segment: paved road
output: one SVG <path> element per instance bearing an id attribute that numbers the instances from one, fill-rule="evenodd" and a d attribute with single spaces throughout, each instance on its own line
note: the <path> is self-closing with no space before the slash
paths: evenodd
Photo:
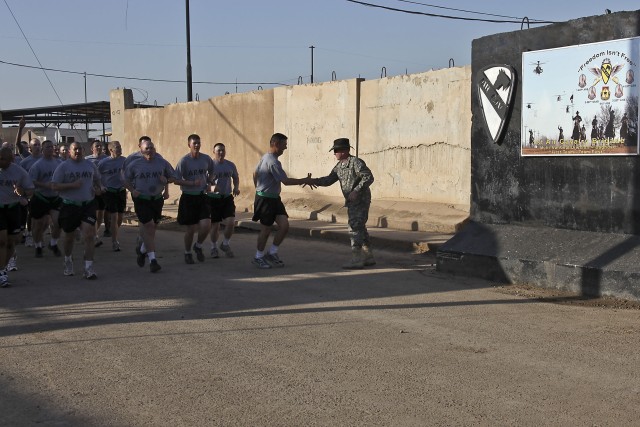
<path id="1" fill-rule="evenodd" d="M 505 293 L 480 280 L 453 278 L 434 271 L 432 257 L 396 252 L 377 252 L 379 265 L 365 271 L 343 272 L 338 266 L 350 251 L 345 244 L 290 238 L 280 249 L 286 268 L 261 272 L 250 265 L 256 233 L 240 232 L 232 239 L 237 258 L 212 260 L 188 266 L 182 262 L 181 234 L 171 230 L 158 233 L 162 271 L 154 275 L 136 265 L 132 247 L 136 229 L 127 227 L 122 238 L 124 252 L 112 253 L 108 247 L 98 248 L 97 281 L 84 281 L 79 276 L 63 278 L 61 261 L 47 253 L 45 259 L 35 259 L 21 246 L 20 271 L 12 275 L 13 288 L 0 290 L 0 425 L 145 426 L 266 425 L 637 425 L 640 418 L 640 311 L 552 304 Z"/>

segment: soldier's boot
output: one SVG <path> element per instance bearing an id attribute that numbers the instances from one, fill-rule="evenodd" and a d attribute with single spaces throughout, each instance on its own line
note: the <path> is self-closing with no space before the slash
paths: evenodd
<path id="1" fill-rule="evenodd" d="M 371 248 L 368 246 L 363 246 L 362 249 L 364 258 L 363 261 L 363 265 L 366 266 L 372 266 L 376 264 Z"/>
<path id="2" fill-rule="evenodd" d="M 364 259 L 363 257 L 362 248 L 352 248 L 352 256 L 351 261 L 347 263 L 342 266 L 343 269 L 362 269 L 364 266 Z"/>

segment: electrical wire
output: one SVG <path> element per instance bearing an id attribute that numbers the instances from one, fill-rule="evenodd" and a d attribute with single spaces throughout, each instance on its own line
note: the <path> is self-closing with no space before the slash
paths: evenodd
<path id="1" fill-rule="evenodd" d="M 44 74 L 55 94 L 57 98 L 61 105 L 64 105 L 55 87 L 47 74 L 45 69 L 42 65 L 38 57 L 21 27 L 18 21 L 6 0 L 4 2 L 12 16 L 29 47 L 37 61 L 40 66 L 39 68 L 42 70 Z M 32 68 L 37 68 L 36 66 Z"/>
<path id="2" fill-rule="evenodd" d="M 101 74 L 89 73 L 74 71 L 40 67 L 22 64 L 14 63 L 8 61 L 0 60 L 0 63 L 13 66 L 34 69 L 39 69 L 56 72 L 97 77 L 130 80 L 170 83 L 186 83 L 186 80 L 156 79 L 124 76 L 120 76 Z M 193 81 L 194 84 L 223 85 L 275 85 L 286 86 L 286 83 L 276 82 L 221 82 L 199 81 Z"/>
<path id="3" fill-rule="evenodd" d="M 499 17 L 504 18 L 517 19 L 521 20 L 523 18 L 519 17 L 502 15 L 482 12 L 459 9 L 442 6 L 429 4 L 408 0 L 397 0 L 395 1 L 406 3 L 424 6 L 436 8 L 461 12 L 480 15 L 489 16 Z M 530 22 L 534 23 L 538 21 L 542 21 L 544 20 L 529 18 Z"/>
<path id="4" fill-rule="evenodd" d="M 410 14 L 425 16 L 458 20 L 482 22 L 497 23 L 522 23 L 522 20 L 502 20 L 492 19 L 472 18 L 437 14 L 406 10 L 385 6 L 354 0 L 345 0 L 348 2 L 359 4 L 365 6 Z M 549 24 L 556 23 L 555 21 L 535 21 L 534 24 Z"/>

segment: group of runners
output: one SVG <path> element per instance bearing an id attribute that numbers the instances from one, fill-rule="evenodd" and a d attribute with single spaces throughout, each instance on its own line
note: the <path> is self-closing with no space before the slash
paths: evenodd
<path id="1" fill-rule="evenodd" d="M 129 191 L 140 227 L 135 249 L 137 266 L 144 267 L 149 261 L 149 272 L 155 273 L 162 269 L 157 260 L 155 236 L 165 200 L 169 198 L 169 184 L 180 185 L 180 192 L 177 221 L 186 228 L 184 239 L 184 261 L 188 264 L 205 261 L 205 241 L 210 240 L 209 256 L 217 259 L 221 252 L 227 257 L 234 257 L 230 244 L 235 222 L 235 197 L 240 194 L 238 172 L 234 163 L 226 159 L 226 146 L 221 143 L 214 144 L 213 157 L 201 152 L 202 141 L 196 133 L 187 137 L 188 153 L 179 160 L 175 168 L 157 152 L 151 138 L 142 135 L 138 142 L 139 150 L 124 158 L 119 141 L 110 141 L 104 154 L 102 142 L 93 142 L 91 154 L 85 157 L 81 143 L 57 146 L 48 140 L 41 142 L 35 138 L 29 142 L 30 156 L 15 155 L 13 146 L 5 141 L 0 150 L 0 287 L 10 286 L 8 273 L 17 269 L 15 247 L 25 223 L 29 223 L 36 257 L 43 257 L 45 231 L 49 226 L 51 235 L 47 248 L 56 256 L 64 256 L 63 275 L 74 276 L 73 248 L 76 241 L 83 242 L 83 278 L 91 280 L 98 278 L 94 268 L 94 251 L 102 242 L 97 232 L 105 219 L 105 237 L 111 237 L 112 251 L 121 251 L 118 237 Z M 337 139 L 332 147 L 338 163 L 328 176 L 320 178 L 289 178 L 278 159 L 287 148 L 287 136 L 276 132 L 271 138 L 268 152 L 260 159 L 253 176 L 256 189 L 253 220 L 261 223 L 253 264 L 260 269 L 283 267 L 278 251 L 289 230 L 288 215 L 280 197 L 281 185 L 327 186 L 340 181 L 348 212 L 353 257 L 344 268 L 361 268 L 375 263 L 371 250 L 366 225 L 371 197 L 369 187 L 373 181 L 373 176 L 364 161 L 349 154 L 349 139 Z M 266 245 L 274 224 L 278 226 L 268 251 Z M 22 120 L 15 143 L 18 148 L 24 124 Z M 57 245 L 63 231 L 62 252 Z"/>
<path id="2" fill-rule="evenodd" d="M 144 136 L 139 139 L 139 150 L 125 158 L 119 141 L 108 142 L 107 154 L 102 152 L 103 143 L 97 141 L 92 144 L 92 154 L 85 157 L 80 142 L 61 147 L 57 154 L 52 140 L 41 142 L 36 137 L 29 142 L 29 155 L 24 157 L 15 154 L 12 144 L 5 142 L 0 150 L 0 281 L 0 287 L 10 286 L 8 272 L 17 270 L 15 247 L 25 222 L 29 223 L 36 257 L 43 257 L 43 234 L 50 226 L 51 236 L 47 247 L 56 256 L 64 256 L 63 271 L 64 276 L 74 275 L 73 247 L 76 241 L 83 241 L 83 277 L 90 280 L 98 278 L 93 264 L 95 248 L 103 244 L 97 232 L 105 218 L 105 235 L 111 238 L 113 251 L 120 252 L 118 236 L 126 207 L 127 191 L 131 193 L 135 212 L 141 225 L 136 247 L 136 261 L 142 268 L 149 260 L 149 270 L 154 273 L 161 269 L 156 257 L 155 238 L 156 227 L 161 218 L 164 202 L 169 196 L 169 184 L 173 183 L 181 186 L 178 221 L 187 228 L 185 235 L 185 263 L 194 264 L 193 252 L 199 261 L 204 261 L 203 245 L 208 236 L 211 242 L 210 257 L 219 258 L 219 250 L 227 257 L 234 257 L 229 241 L 233 233 L 235 210 L 234 197 L 240 194 L 238 173 L 234 163 L 225 159 L 226 150 L 224 144 L 215 144 L 213 158 L 200 152 L 201 145 L 200 136 L 193 134 L 188 137 L 189 152 L 178 162 L 175 169 L 157 152 L 151 138 Z M 17 147 L 25 123 L 21 122 L 16 143 Z M 224 224 L 223 238 L 219 248 L 220 224 Z M 57 245 L 63 231 L 61 249 Z"/>

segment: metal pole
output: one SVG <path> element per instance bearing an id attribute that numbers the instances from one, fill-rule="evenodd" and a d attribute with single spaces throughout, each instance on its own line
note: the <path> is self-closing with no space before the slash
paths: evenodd
<path id="1" fill-rule="evenodd" d="M 190 19 L 189 4 L 189 0 L 185 0 L 186 12 L 186 29 L 187 51 L 187 98 L 188 102 L 193 101 L 192 92 L 192 72 L 191 63 L 190 40 Z"/>
<path id="2" fill-rule="evenodd" d="M 314 83 L 314 60 L 313 51 L 315 47 L 312 45 L 311 47 L 310 45 L 311 53 L 311 75 L 310 82 L 313 83 Z"/>
<path id="3" fill-rule="evenodd" d="M 84 72 L 84 99 L 86 105 L 87 103 L 87 74 L 88 73 Z M 85 118 L 85 127 L 87 142 L 89 139 L 89 132 L 88 119 L 86 115 Z"/>

